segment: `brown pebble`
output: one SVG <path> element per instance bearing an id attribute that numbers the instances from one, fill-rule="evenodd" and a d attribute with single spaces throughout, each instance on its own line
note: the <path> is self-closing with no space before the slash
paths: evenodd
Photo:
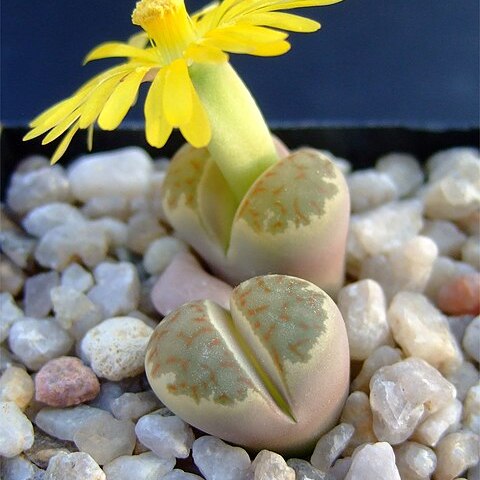
<path id="1" fill-rule="evenodd" d="M 99 382 L 95 374 L 89 367 L 85 366 L 79 358 L 66 356 L 55 359 L 48 362 L 40 369 L 35 378 L 35 399 L 50 406 L 59 407 L 66 407 L 76 405 L 93 399 L 98 395 L 100 388 Z"/>
<path id="2" fill-rule="evenodd" d="M 480 314 L 480 273 L 474 273 L 467 275 L 459 276 L 441 287 L 437 297 L 437 306 L 445 313 L 451 315 L 476 315 Z"/>

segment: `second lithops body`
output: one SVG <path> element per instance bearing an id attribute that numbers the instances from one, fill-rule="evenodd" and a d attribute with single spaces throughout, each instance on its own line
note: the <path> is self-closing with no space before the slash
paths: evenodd
<path id="1" fill-rule="evenodd" d="M 149 342 L 146 358 L 146 372 L 151 386 L 162 401 L 175 413 L 192 425 L 206 432 L 255 450 L 266 449 L 292 454 L 301 453 L 313 447 L 319 436 L 335 424 L 348 392 L 349 378 L 349 358 L 347 337 L 342 317 L 334 303 L 324 292 L 310 282 L 286 275 L 269 275 L 248 280 L 237 287 L 230 298 L 231 313 L 208 300 L 188 303 L 170 314 L 159 324 Z"/>

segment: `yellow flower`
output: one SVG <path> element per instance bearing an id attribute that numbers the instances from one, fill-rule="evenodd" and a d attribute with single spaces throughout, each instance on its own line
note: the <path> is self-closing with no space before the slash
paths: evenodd
<path id="1" fill-rule="evenodd" d="M 86 83 L 70 97 L 58 103 L 41 114 L 30 123 L 31 130 L 23 139 L 28 140 L 47 133 L 42 142 L 46 144 L 64 135 L 52 158 L 53 164 L 63 155 L 75 133 L 80 129 L 88 129 L 90 146 L 95 121 L 102 130 L 115 130 L 135 102 L 141 82 L 151 81 L 144 105 L 146 139 L 151 146 L 163 147 L 174 128 L 179 128 L 186 140 L 195 147 L 207 146 L 211 137 L 210 122 L 190 78 L 189 69 L 194 63 L 215 64 L 228 62 L 228 52 L 265 56 L 285 54 L 290 48 L 285 31 L 304 32 L 315 32 L 320 26 L 317 22 L 300 16 L 277 11 L 303 7 L 333 4 L 342 0 L 225 0 L 208 6 L 193 16 L 188 15 L 183 0 L 142 0 L 137 3 L 132 15 L 132 22 L 145 30 L 126 43 L 114 42 L 101 44 L 87 55 L 86 62 L 102 58 L 125 57 L 127 62 L 102 72 Z"/>

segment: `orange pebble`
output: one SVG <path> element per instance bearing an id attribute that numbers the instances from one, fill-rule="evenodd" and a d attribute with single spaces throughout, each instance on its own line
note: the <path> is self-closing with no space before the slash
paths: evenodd
<path id="1" fill-rule="evenodd" d="M 445 313 L 451 315 L 476 315 L 480 314 L 480 273 L 474 273 L 466 275 L 460 276 L 441 287 L 437 297 L 437 306 Z"/>

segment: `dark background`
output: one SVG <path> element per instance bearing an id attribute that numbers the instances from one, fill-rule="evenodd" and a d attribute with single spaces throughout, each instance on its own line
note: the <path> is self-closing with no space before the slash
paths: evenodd
<path id="1" fill-rule="evenodd" d="M 463 128 L 479 125 L 479 0 L 346 0 L 339 4 L 299 11 L 322 22 L 322 29 L 314 34 L 291 34 L 292 51 L 278 58 L 263 58 L 232 55 L 232 62 L 253 93 L 268 121 L 273 124 L 360 125 L 398 125 L 434 128 Z M 84 55 L 97 44 L 109 40 L 124 40 L 138 29 L 129 22 L 135 0 L 1 0 L 1 122 L 8 126 L 22 125 L 48 106 L 69 95 L 84 81 L 111 64 L 103 60 L 81 68 Z M 140 107 L 127 118 L 135 122 L 142 122 L 142 111 Z M 201 7 L 205 2 L 187 0 L 187 6 L 191 12 Z"/>

